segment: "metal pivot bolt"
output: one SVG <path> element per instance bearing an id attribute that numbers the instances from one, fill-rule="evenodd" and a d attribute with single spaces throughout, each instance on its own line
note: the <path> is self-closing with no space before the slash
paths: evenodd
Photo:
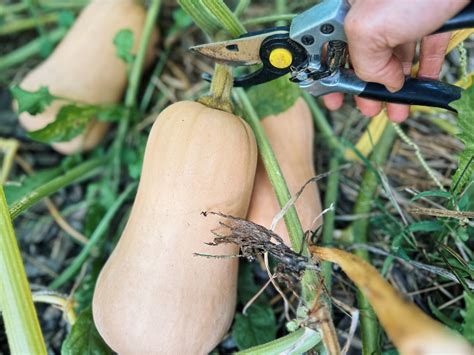
<path id="1" fill-rule="evenodd" d="M 309 35 L 304 35 L 301 40 L 302 44 L 305 45 L 311 45 L 313 44 L 315 40 L 313 36 Z"/>
<path id="2" fill-rule="evenodd" d="M 333 33 L 335 29 L 333 25 L 329 24 L 322 24 L 320 28 L 321 33 L 325 34 L 329 34 Z"/>

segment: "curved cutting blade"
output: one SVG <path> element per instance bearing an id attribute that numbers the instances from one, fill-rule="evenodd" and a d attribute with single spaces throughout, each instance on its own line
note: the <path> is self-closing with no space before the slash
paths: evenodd
<path id="1" fill-rule="evenodd" d="M 288 34 L 288 30 L 280 29 L 275 29 L 275 30 L 255 32 L 256 33 L 249 33 L 237 39 L 226 41 L 200 45 L 192 47 L 190 49 L 208 57 L 219 63 L 236 66 L 247 66 L 261 63 L 260 54 L 260 48 L 263 41 L 270 36 L 277 34 Z"/>

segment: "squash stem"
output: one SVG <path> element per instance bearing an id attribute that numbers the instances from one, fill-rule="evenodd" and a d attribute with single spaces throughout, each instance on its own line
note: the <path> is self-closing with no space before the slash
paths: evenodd
<path id="1" fill-rule="evenodd" d="M 192 17 L 196 24 L 212 38 L 213 38 L 219 27 L 216 28 L 216 18 L 217 24 L 225 28 L 228 33 L 233 37 L 237 37 L 246 32 L 244 27 L 233 12 L 228 8 L 222 0 L 201 0 L 202 4 L 196 0 L 180 0 L 179 3 L 188 14 Z M 231 101 L 231 93 L 233 86 L 233 78 L 231 69 L 227 66 L 216 64 L 213 79 L 211 85 L 210 95 L 202 97 L 197 101 L 212 108 L 232 113 L 233 109 Z"/>
<path id="2" fill-rule="evenodd" d="M 152 0 L 148 10 L 139 45 L 138 51 L 133 63 L 129 79 L 129 83 L 125 98 L 125 105 L 129 110 L 128 114 L 124 117 L 120 121 L 113 147 L 113 187 L 117 190 L 120 179 L 121 159 L 121 154 L 123 145 L 128 128 L 132 113 L 136 106 L 138 92 L 148 46 L 152 35 L 156 20 L 158 16 L 161 4 L 161 0 Z"/>
<path id="3" fill-rule="evenodd" d="M 15 235 L 3 188 L 0 184 L 0 306 L 6 330 L 10 351 L 13 354 L 47 354 L 46 348 L 34 305 L 25 270 L 23 264 L 18 244 Z"/>
<path id="4" fill-rule="evenodd" d="M 108 160 L 105 158 L 97 158 L 81 164 L 65 173 L 64 175 L 57 177 L 45 184 L 30 192 L 19 200 L 13 203 L 9 210 L 11 217 L 13 220 L 44 197 L 48 196 L 57 191 L 67 186 L 76 180 L 97 174 L 101 171 L 100 167 Z"/>
<path id="5" fill-rule="evenodd" d="M 119 209 L 127 199 L 135 190 L 137 186 L 137 183 L 132 183 L 127 187 L 110 207 L 94 231 L 89 239 L 89 241 L 83 248 L 79 254 L 74 260 L 53 282 L 49 287 L 52 289 L 57 289 L 72 278 L 80 269 L 89 256 L 89 254 L 94 247 L 100 242 L 108 229 L 113 218 L 115 216 Z"/>
<path id="6" fill-rule="evenodd" d="M 357 292 L 358 306 L 361 311 L 361 327 L 363 347 L 363 355 L 379 353 L 379 328 L 376 316 L 368 301 L 361 292 Z M 357 200 L 353 212 L 354 215 L 366 215 L 371 211 L 372 203 L 376 193 L 379 183 L 379 179 L 373 169 L 367 168 L 364 174 Z M 376 166 L 382 165 L 387 159 L 396 136 L 396 133 L 393 125 L 387 125 L 381 138 L 372 153 L 370 161 Z M 369 222 L 368 218 L 360 218 L 352 223 L 352 242 L 356 244 L 368 244 L 368 232 Z M 370 263 L 370 257 L 367 249 L 356 249 L 355 254 Z"/>
<path id="7" fill-rule="evenodd" d="M 210 95 L 202 97 L 197 101 L 209 107 L 231 113 L 233 112 L 233 109 L 231 101 L 231 94 L 233 86 L 233 78 L 230 67 L 224 65 L 216 64 L 215 69 L 214 76 L 211 85 Z"/>

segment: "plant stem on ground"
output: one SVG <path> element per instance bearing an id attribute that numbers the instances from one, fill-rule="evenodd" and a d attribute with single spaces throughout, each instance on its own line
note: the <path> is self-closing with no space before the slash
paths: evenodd
<path id="1" fill-rule="evenodd" d="M 38 38 L 21 47 L 1 57 L 0 58 L 0 71 L 1 71 L 21 63 L 31 57 L 39 54 L 44 43 L 44 38 Z M 53 31 L 48 34 L 48 38 L 51 44 L 55 44 L 64 37 L 68 30 L 68 29 L 61 27 Z"/>
<path id="2" fill-rule="evenodd" d="M 323 230 L 321 242 L 322 246 L 331 246 L 333 243 L 333 239 L 335 220 L 335 202 L 337 201 L 338 195 L 340 172 L 339 170 L 341 159 L 336 153 L 330 160 L 329 170 L 333 173 L 329 176 L 324 200 L 324 209 L 328 209 L 333 205 L 333 209 L 328 211 L 324 216 Z M 321 262 L 321 272 L 327 289 L 330 291 L 332 284 L 332 264 L 328 262 Z"/>
<path id="3" fill-rule="evenodd" d="M 33 302 L 32 297 L 17 241 L 15 235 L 3 188 L 0 184 L 0 305 L 8 339 L 10 350 L 12 354 L 47 354 L 46 348 Z"/>
<path id="4" fill-rule="evenodd" d="M 361 326 L 363 349 L 363 355 L 379 353 L 379 326 L 374 312 L 368 301 L 361 292 L 357 292 L 358 306 L 361 311 Z M 360 189 L 353 213 L 355 215 L 366 215 L 371 211 L 373 199 L 375 198 L 377 189 L 379 185 L 379 179 L 378 174 L 375 174 L 374 169 L 367 168 L 364 174 Z M 370 161 L 376 168 L 384 163 L 387 159 L 396 136 L 396 133 L 392 124 L 387 126 L 379 142 L 374 149 Z M 356 244 L 368 244 L 368 234 L 369 220 L 366 216 L 356 220 L 352 225 L 352 242 Z M 369 252 L 365 249 L 356 249 L 355 254 L 367 261 L 370 262 Z"/>
<path id="5" fill-rule="evenodd" d="M 80 269 L 89 256 L 90 251 L 99 243 L 107 230 L 114 216 L 115 216 L 119 209 L 130 195 L 134 192 L 137 185 L 136 183 L 131 183 L 122 193 L 109 208 L 89 239 L 89 241 L 83 248 L 78 256 L 74 260 L 69 267 L 60 274 L 50 286 L 51 289 L 56 289 L 71 279 Z"/>
<path id="6" fill-rule="evenodd" d="M 73 182 L 98 173 L 101 169 L 97 169 L 102 166 L 107 160 L 106 158 L 97 158 L 81 164 L 65 173 L 64 175 L 58 177 L 30 192 L 19 200 L 14 203 L 10 208 L 10 214 L 12 219 L 14 219 L 44 197 L 48 196 L 57 191 L 67 186 Z"/>
<path id="7" fill-rule="evenodd" d="M 161 4 L 161 0 L 152 0 L 149 8 L 142 33 L 138 51 L 133 63 L 129 78 L 129 83 L 125 98 L 125 105 L 129 110 L 128 114 L 121 119 L 113 146 L 113 177 L 112 184 L 114 189 L 117 190 L 120 178 L 121 162 L 121 155 L 122 149 L 129 124 L 131 118 L 132 112 L 136 107 L 137 101 L 137 96 L 148 47 L 154 28 L 156 20 L 158 16 Z"/>

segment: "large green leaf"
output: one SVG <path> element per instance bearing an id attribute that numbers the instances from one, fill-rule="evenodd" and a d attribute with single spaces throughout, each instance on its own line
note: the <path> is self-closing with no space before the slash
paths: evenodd
<path id="1" fill-rule="evenodd" d="M 265 293 L 262 293 L 249 308 L 246 315 L 240 313 L 236 314 L 232 331 L 232 335 L 239 349 L 242 350 L 269 342 L 276 338 L 277 328 L 277 322 L 272 308 Z M 254 264 L 242 261 L 239 268 L 238 291 L 238 301 L 243 306 L 260 290 L 260 286 L 255 282 L 252 268 Z"/>
<path id="2" fill-rule="evenodd" d="M 262 119 L 270 115 L 276 115 L 286 111 L 293 106 L 296 101 L 301 95 L 301 91 L 297 85 L 289 81 L 288 75 L 264 84 L 254 86 L 250 89 L 248 91 L 249 98 L 259 117 Z"/>
<path id="3" fill-rule="evenodd" d="M 117 121 L 121 119 L 125 113 L 125 109 L 121 106 L 115 105 L 100 106 L 92 105 L 80 105 L 72 104 L 61 107 L 55 120 L 43 128 L 29 133 L 29 136 L 33 139 L 45 143 L 51 143 L 69 141 L 83 132 L 92 119 L 96 118 L 101 121 Z"/>
<path id="4" fill-rule="evenodd" d="M 236 315 L 232 333 L 234 339 L 238 347 L 242 350 L 262 344 L 273 340 L 276 338 L 277 330 L 275 315 L 271 307 L 257 304 L 253 304 L 247 311 L 247 315 L 239 314 Z"/>
<path id="5" fill-rule="evenodd" d="M 61 352 L 62 355 L 106 355 L 113 354 L 112 350 L 107 345 L 101 337 L 98 332 L 93 321 L 91 307 L 88 307 L 81 312 L 77 320 L 62 345 Z"/>
<path id="6" fill-rule="evenodd" d="M 40 113 L 44 111 L 57 97 L 51 95 L 47 87 L 43 86 L 36 91 L 29 91 L 21 89 L 19 86 L 14 86 L 9 89 L 12 95 L 16 101 L 18 105 L 18 109 L 19 113 L 26 112 L 30 113 L 31 115 L 35 115 Z"/>

